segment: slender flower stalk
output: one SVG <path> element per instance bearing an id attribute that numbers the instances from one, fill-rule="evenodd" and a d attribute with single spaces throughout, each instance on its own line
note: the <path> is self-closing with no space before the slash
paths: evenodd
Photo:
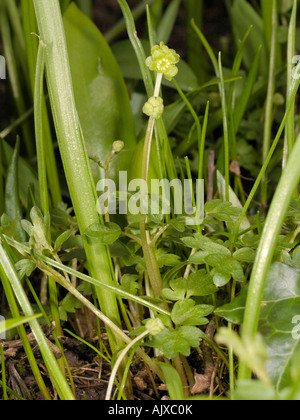
<path id="1" fill-rule="evenodd" d="M 162 41 L 159 46 L 155 45 L 151 51 L 151 56 L 146 59 L 146 65 L 153 71 L 157 71 L 157 77 L 153 97 L 150 97 L 143 109 L 144 113 L 149 116 L 149 120 L 145 140 L 142 167 L 142 178 L 147 186 L 152 142 L 155 124 L 162 117 L 164 109 L 163 100 L 160 96 L 161 84 L 164 76 L 167 80 L 171 81 L 178 73 L 178 69 L 176 65 L 179 61 L 180 57 L 174 50 L 169 49 Z M 146 214 L 141 214 L 140 225 L 141 238 L 145 261 L 151 285 L 155 296 L 160 296 L 162 289 L 162 280 L 155 254 L 155 245 L 152 240 L 150 233 L 146 228 L 147 218 Z M 143 188 L 141 194 L 141 203 L 147 201 L 146 192 Z"/>

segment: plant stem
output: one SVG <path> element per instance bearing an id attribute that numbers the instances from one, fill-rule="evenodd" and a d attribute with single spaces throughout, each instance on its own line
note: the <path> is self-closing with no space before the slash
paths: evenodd
<path id="1" fill-rule="evenodd" d="M 272 34 L 270 55 L 269 66 L 269 76 L 267 97 L 265 111 L 264 139 L 263 142 L 263 153 L 262 151 L 263 162 L 265 161 L 268 155 L 270 149 L 271 135 L 272 133 L 273 115 L 275 85 L 276 54 L 277 48 L 277 32 L 278 27 L 277 14 L 277 0 L 272 0 L 272 19 L 273 27 Z M 268 183 L 267 174 L 265 174 L 262 180 L 261 189 L 261 203 L 264 209 L 266 207 L 268 198 Z"/>
<path id="2" fill-rule="evenodd" d="M 42 39 L 48 47 L 46 53 L 47 80 L 49 88 L 51 103 L 60 151 L 72 201 L 87 256 L 89 270 L 93 277 L 100 279 L 105 283 L 113 285 L 114 281 L 109 251 L 106 247 L 95 241 L 89 241 L 84 234 L 87 228 L 91 225 L 100 223 L 99 216 L 96 210 L 97 195 L 92 177 L 79 119 L 76 108 L 66 42 L 59 1 L 45 2 L 34 0 L 36 15 L 38 24 Z M 97 287 L 96 292 L 101 308 L 108 318 L 120 327 L 121 323 L 117 301 L 115 295 Z M 116 351 L 122 344 L 120 338 L 108 329 L 108 336 L 112 351 Z"/>
<path id="3" fill-rule="evenodd" d="M 74 400 L 74 397 L 65 379 L 60 370 L 56 360 L 49 346 L 46 338 L 41 328 L 38 320 L 32 320 L 29 324 L 34 334 L 46 366 L 58 393 L 61 399 L 66 400 Z M 5 248 L 5 244 L 1 239 L 0 244 L 0 265 L 11 286 L 25 316 L 30 317 L 34 315 L 33 310 L 22 285 L 19 278 L 14 265 L 10 257 Z M 42 380 L 41 384 L 43 384 Z"/>
<path id="4" fill-rule="evenodd" d="M 277 240 L 279 234 L 294 191 L 299 183 L 300 177 L 299 155 L 300 153 L 300 136 L 298 136 L 293 152 L 289 159 L 280 181 L 270 208 L 264 228 L 253 269 L 250 281 L 242 332 L 243 336 L 247 337 L 251 339 L 255 336 L 258 326 L 262 300 L 268 271 L 276 248 Z M 239 379 L 250 379 L 251 373 L 245 364 L 241 362 L 239 369 Z"/>
<path id="5" fill-rule="evenodd" d="M 297 0 L 294 0 L 293 10 L 289 27 L 288 45 L 287 58 L 287 102 L 288 104 L 291 94 L 291 87 L 293 75 L 293 59 L 295 55 L 295 42 L 296 36 L 297 14 Z M 283 168 L 285 168 L 288 158 L 292 152 L 294 146 L 295 138 L 295 113 L 293 108 L 289 114 L 286 128 L 285 137 L 284 149 L 283 164 Z"/>
<path id="6" fill-rule="evenodd" d="M 42 90 L 42 121 L 45 152 L 47 156 L 46 163 L 49 188 L 52 200 L 52 204 L 55 208 L 62 200 L 59 177 L 57 169 L 56 159 L 54 151 L 52 136 L 44 92 Z M 27 59 L 32 90 L 34 93 L 35 83 L 35 77 L 37 58 L 37 38 L 34 36 L 38 31 L 35 15 L 33 1 L 21 0 L 21 6 L 23 25 L 23 29 L 27 53 Z"/>
<path id="7" fill-rule="evenodd" d="M 148 330 L 143 333 L 137 337 L 127 345 L 125 349 L 122 351 L 117 360 L 114 367 L 110 377 L 109 384 L 108 386 L 105 400 L 110 400 L 114 382 L 116 375 L 117 372 L 124 358 L 132 347 L 140 341 L 144 339 L 149 333 L 149 331 Z"/>
<path id="8" fill-rule="evenodd" d="M 151 284 L 155 297 L 160 296 L 162 289 L 162 281 L 160 272 L 155 255 L 155 247 L 151 239 L 150 232 L 146 230 L 146 226 L 147 218 L 146 214 L 141 214 L 140 221 L 140 229 L 142 245 L 146 266 Z M 151 151 L 152 140 L 153 136 L 155 121 L 154 117 L 150 116 L 145 139 L 142 166 L 142 178 L 145 182 L 146 186 L 148 182 L 148 175 Z M 154 93 L 154 97 L 158 97 L 160 93 L 160 90 L 163 74 L 159 73 L 157 77 Z M 141 192 L 141 203 L 145 202 L 148 198 L 144 187 Z"/>

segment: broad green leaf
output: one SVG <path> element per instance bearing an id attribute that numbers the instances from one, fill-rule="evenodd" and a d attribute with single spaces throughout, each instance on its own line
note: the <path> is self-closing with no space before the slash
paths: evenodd
<path id="1" fill-rule="evenodd" d="M 247 380 L 245 381 L 238 381 L 236 389 L 232 393 L 232 398 L 236 401 L 275 401 L 279 399 L 278 395 L 272 386 L 264 384 L 264 383 L 258 380 Z"/>
<path id="2" fill-rule="evenodd" d="M 121 283 L 120 288 L 122 290 L 133 295 L 136 295 L 138 290 L 142 287 L 140 286 L 142 285 L 138 284 L 138 277 L 137 275 L 125 274 L 126 275 L 122 276 L 120 283 Z"/>
<path id="3" fill-rule="evenodd" d="M 238 217 L 240 214 L 240 209 L 233 206 L 231 202 L 227 202 L 219 199 L 217 200 L 213 200 L 205 204 L 205 214 L 206 218 L 208 218 L 212 217 L 218 220 L 226 222 L 232 222 L 234 217 Z"/>
<path id="4" fill-rule="evenodd" d="M 212 276 L 206 273 L 206 270 L 200 270 L 195 273 L 191 274 L 188 279 L 187 286 L 188 290 L 187 291 L 187 299 L 193 296 L 200 297 L 212 295 L 218 291 L 217 287 L 214 285 Z"/>
<path id="5" fill-rule="evenodd" d="M 233 254 L 233 256 L 236 260 L 241 262 L 252 263 L 255 261 L 256 255 L 256 251 L 250 248 L 246 247 L 240 249 Z"/>
<path id="6" fill-rule="evenodd" d="M 105 245 L 110 245 L 114 243 L 114 242 L 118 240 L 121 234 L 121 229 L 117 224 L 113 223 L 108 223 L 105 225 L 98 223 L 99 224 L 94 224 L 89 227 L 85 232 L 85 235 L 89 238 L 96 240 Z"/>
<path id="7" fill-rule="evenodd" d="M 170 254 L 165 253 L 165 250 L 161 249 L 160 249 L 156 251 L 157 261 L 160 268 L 164 267 L 165 266 L 175 266 L 181 262 L 181 260 L 179 256 L 178 255 Z"/>
<path id="8" fill-rule="evenodd" d="M 289 386 L 292 381 L 292 375 L 291 370 L 292 360 L 296 357 L 300 357 L 300 270 L 281 263 L 274 263 L 271 267 L 268 276 L 264 293 L 261 311 L 259 327 L 259 331 L 265 339 L 267 345 L 268 357 L 266 368 L 268 374 L 279 391 Z M 247 294 L 246 288 L 242 293 L 231 303 L 216 310 L 216 314 L 223 317 L 230 322 L 237 323 L 241 323 L 243 319 Z"/>
<path id="9" fill-rule="evenodd" d="M 184 300 L 186 295 L 187 287 L 187 280 L 184 278 L 180 278 L 170 281 L 170 288 L 167 288 L 163 289 L 162 293 L 165 298 L 169 300 L 175 301 Z"/>
<path id="10" fill-rule="evenodd" d="M 170 397 L 172 401 L 181 401 L 185 400 L 184 390 L 180 376 L 176 369 L 172 366 L 172 365 L 161 362 L 157 362 L 160 367 L 163 373 L 168 391 Z"/>
<path id="11" fill-rule="evenodd" d="M 193 296 L 199 297 L 212 295 L 212 294 L 216 293 L 218 289 L 216 287 L 213 283 L 212 277 L 204 270 L 199 270 L 199 271 L 190 275 L 188 279 L 181 278 L 170 281 L 170 289 L 163 289 L 163 296 L 167 299 L 174 301 L 189 299 Z"/>
<path id="12" fill-rule="evenodd" d="M 64 22 L 75 96 L 76 104 L 86 144 L 88 155 L 103 163 L 112 150 L 113 141 L 122 140 L 125 144 L 125 150 L 116 156 L 111 166 L 111 177 L 116 179 L 118 171 L 126 170 L 136 143 L 134 121 L 130 105 L 127 89 L 118 65 L 106 41 L 94 23 L 72 3 L 64 15 Z M 96 163 L 91 162 L 93 173 L 97 182 L 100 178 L 100 168 Z"/>
<path id="13" fill-rule="evenodd" d="M 186 245 L 192 248 L 201 249 L 206 252 L 211 253 L 219 253 L 227 256 L 231 255 L 230 251 L 224 246 L 219 244 L 208 238 L 197 233 L 192 237 L 182 238 L 182 242 Z"/>
<path id="14" fill-rule="evenodd" d="M 206 325 L 208 322 L 208 318 L 204 318 L 213 312 L 213 307 L 208 305 L 196 305 L 195 300 L 189 299 L 191 300 L 176 302 L 172 311 L 171 316 L 173 322 L 177 325 L 194 325 L 192 326 L 201 325 Z"/>
<path id="15" fill-rule="evenodd" d="M 61 248 L 64 243 L 70 238 L 73 232 L 73 229 L 69 229 L 71 230 L 67 230 L 60 235 L 56 240 L 55 243 L 54 248 L 56 251 L 60 248 Z"/>
<path id="16" fill-rule="evenodd" d="M 157 336 L 155 336 L 149 344 L 151 347 L 158 348 L 168 359 L 173 359 L 179 355 L 177 354 L 181 354 L 187 357 L 191 354 L 191 347 L 199 347 L 200 341 L 204 334 L 201 330 L 193 326 L 183 326 L 176 330 L 166 329 Z"/>
<path id="17" fill-rule="evenodd" d="M 20 279 L 22 279 L 26 276 L 27 277 L 29 277 L 36 268 L 36 266 L 35 262 L 33 262 L 27 259 L 22 259 L 16 263 L 16 268 L 18 271 Z"/>
<path id="18" fill-rule="evenodd" d="M 236 324 L 241 325 L 243 321 L 246 302 L 247 297 L 247 293 L 248 287 L 244 287 L 241 292 L 233 301 L 228 304 L 223 305 L 223 306 L 215 310 L 216 315 L 220 317 L 225 319 L 233 324 Z"/>

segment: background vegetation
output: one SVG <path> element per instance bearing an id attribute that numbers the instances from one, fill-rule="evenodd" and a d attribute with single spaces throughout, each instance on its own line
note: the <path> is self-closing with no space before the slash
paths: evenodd
<path id="1" fill-rule="evenodd" d="M 298 189 L 300 177 L 299 155 L 300 151 L 298 97 L 299 79 L 299 59 L 298 0 L 233 1 L 171 0 L 126 1 L 122 0 L 75 1 L 0 0 L 0 50 L 6 61 L 6 80 L 0 80 L 0 280 L 0 338 L 1 364 L 0 395 L 2 400 L 146 399 L 233 399 L 298 400 L 300 396 L 300 289 L 299 228 L 300 206 Z M 151 179 L 189 179 L 195 187 L 197 179 L 205 179 L 205 207 L 203 224 L 195 226 L 188 214 L 177 216 L 172 205 L 171 215 L 99 215 L 96 204 L 98 197 L 97 182 L 108 177 L 118 182 L 120 171 L 128 171 L 128 179 L 142 178 L 150 184 Z M 146 59 L 162 41 L 181 56 L 176 77 L 163 78 L 160 90 L 160 74 L 149 70 Z M 162 96 L 165 112 L 160 118 L 146 117 L 144 105 L 151 96 Z M 151 203 L 160 209 L 162 196 Z"/>

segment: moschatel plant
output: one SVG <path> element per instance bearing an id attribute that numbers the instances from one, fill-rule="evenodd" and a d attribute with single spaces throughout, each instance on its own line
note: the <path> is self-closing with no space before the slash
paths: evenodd
<path id="1" fill-rule="evenodd" d="M 206 398 L 296 400 L 300 398 L 299 340 L 300 288 L 299 231 L 300 209 L 298 190 L 300 171 L 298 163 L 300 144 L 295 104 L 300 82 L 300 64 L 295 60 L 297 43 L 297 1 L 225 2 L 230 18 L 234 48 L 225 48 L 217 56 L 201 29 L 205 4 L 201 0 L 141 1 L 132 12 L 126 0 L 116 0 L 124 17 L 104 37 L 92 21 L 92 1 L 0 0 L 1 34 L 9 84 L 15 108 L 8 106 L 0 123 L 0 280 L 0 349 L 1 367 L 0 396 L 5 400 L 35 398 L 38 391 L 44 399 L 75 400 L 79 395 L 73 368 L 69 366 L 65 351 L 67 337 L 88 348 L 96 362 L 107 365 L 110 375 L 98 381 L 105 388 L 106 400 L 132 399 L 149 391 L 159 400 L 167 392 L 172 400 Z M 17 335 L 20 339 L 28 362 L 20 361 L 18 367 L 29 366 L 37 385 L 29 390 L 10 381 L 12 360 L 9 350 Z M 181 9 L 187 17 L 187 49 L 179 55 L 172 35 Z M 138 18 L 146 20 L 148 32 L 139 37 L 135 22 Z M 42 371 L 39 357 L 32 347 L 31 331 L 45 366 Z M 135 188 L 124 191 L 122 175 Z M 128 37 L 118 40 L 126 29 Z"/>

